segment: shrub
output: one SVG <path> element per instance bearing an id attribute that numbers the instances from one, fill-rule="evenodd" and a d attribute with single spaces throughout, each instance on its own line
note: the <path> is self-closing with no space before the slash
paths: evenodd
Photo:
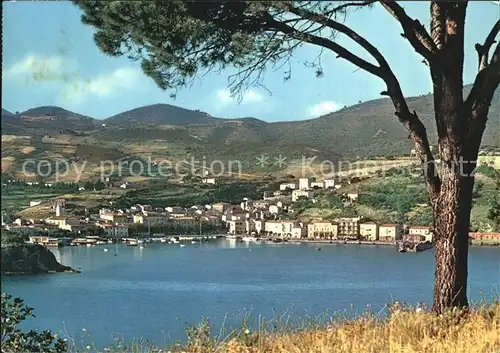
<path id="1" fill-rule="evenodd" d="M 32 352 L 49 353 L 63 353 L 67 351 L 67 347 L 66 343 L 48 330 L 40 332 L 33 330 L 26 332 L 22 332 L 17 326 L 29 317 L 35 317 L 33 313 L 33 308 L 27 307 L 22 299 L 16 297 L 13 300 L 11 295 L 2 292 L 1 303 L 1 349 L 2 353 Z"/>

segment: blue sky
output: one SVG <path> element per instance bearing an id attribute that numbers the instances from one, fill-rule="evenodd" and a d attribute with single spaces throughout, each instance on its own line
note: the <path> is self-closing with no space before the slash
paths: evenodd
<path id="1" fill-rule="evenodd" d="M 379 93 L 385 89 L 382 81 L 327 53 L 323 59 L 324 77 L 316 79 L 313 69 L 304 67 L 300 62 L 313 60 L 318 54 L 317 47 L 305 46 L 296 52 L 292 68 L 292 80 L 283 82 L 283 70 L 266 72 L 264 84 L 272 93 L 260 88 L 249 89 L 240 103 L 230 97 L 226 89 L 230 72 L 208 74 L 188 88 L 181 89 L 175 100 L 169 97 L 170 93 L 160 90 L 140 69 L 139 64 L 124 57 L 116 58 L 102 54 L 92 40 L 93 29 L 80 23 L 80 9 L 67 2 L 3 2 L 3 52 L 2 101 L 3 107 L 13 112 L 44 105 L 56 105 L 82 114 L 101 119 L 136 107 L 158 103 L 167 103 L 191 109 L 199 109 L 218 117 L 243 117 L 250 116 L 269 121 L 298 120 L 320 116 L 343 106 L 380 97 Z M 386 57 L 399 79 L 405 95 L 409 96 L 428 93 L 432 90 L 427 67 L 421 63 L 421 58 L 401 36 L 400 25 L 379 6 L 351 13 L 346 22 L 377 46 Z M 491 2 L 469 3 L 466 42 L 465 82 L 470 83 L 474 79 L 477 65 L 474 44 L 483 41 L 499 15 L 500 7 Z M 410 2 L 403 4 L 409 14 L 428 25 L 429 2 Z M 349 46 L 358 54 L 363 52 Z M 350 42 L 338 39 L 342 44 Z"/>

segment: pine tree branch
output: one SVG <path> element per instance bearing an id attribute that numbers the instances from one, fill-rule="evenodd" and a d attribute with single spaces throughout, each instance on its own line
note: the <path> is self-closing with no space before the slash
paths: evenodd
<path id="1" fill-rule="evenodd" d="M 472 119 L 477 121 L 480 124 L 486 124 L 487 114 L 482 114 L 482 111 L 489 108 L 495 91 L 498 87 L 500 83 L 500 43 L 497 43 L 496 47 L 493 53 L 492 59 L 488 65 L 478 72 L 475 79 L 471 90 L 465 102 L 465 107 L 468 112 L 472 113 Z"/>
<path id="2" fill-rule="evenodd" d="M 488 56 L 492 45 L 496 42 L 495 38 L 498 34 L 500 30 L 500 20 L 498 20 L 492 28 L 490 32 L 485 40 L 484 44 L 476 43 L 475 48 L 478 54 L 478 72 L 486 68 L 488 64 Z"/>
<path id="3" fill-rule="evenodd" d="M 432 64 L 435 60 L 437 56 L 438 48 L 433 41 L 431 37 L 422 24 L 417 20 L 411 18 L 398 3 L 392 0 L 380 0 L 381 5 L 395 18 L 400 22 L 404 32 L 404 37 L 408 40 L 415 50 L 427 60 L 429 64 Z"/>
<path id="4" fill-rule="evenodd" d="M 334 13 L 343 11 L 350 7 L 361 7 L 368 6 L 376 2 L 378 0 L 370 0 L 368 1 L 363 1 L 351 2 L 340 5 L 332 9 L 329 13 Z"/>
<path id="5" fill-rule="evenodd" d="M 382 67 L 388 67 L 388 63 L 378 49 L 352 29 L 341 23 L 332 19 L 325 15 L 316 13 L 302 8 L 294 7 L 291 5 L 287 5 L 287 10 L 290 12 L 307 20 L 312 21 L 331 29 L 339 32 L 347 36 L 366 50 L 377 62 Z M 373 74 L 379 75 L 375 73 L 371 72 Z"/>
<path id="6" fill-rule="evenodd" d="M 273 28 L 297 40 L 302 41 L 323 47 L 331 50 L 336 53 L 339 57 L 344 59 L 364 70 L 374 75 L 381 77 L 382 71 L 379 67 L 361 58 L 342 46 L 326 38 L 299 31 L 283 23 L 270 18 L 267 23 Z"/>
<path id="7" fill-rule="evenodd" d="M 430 147 L 426 130 L 424 125 L 415 112 L 410 112 L 409 108 L 402 92 L 399 82 L 382 54 L 370 43 L 356 32 L 344 25 L 323 16 L 304 9 L 290 8 L 290 12 L 301 16 L 305 19 L 319 23 L 336 30 L 346 35 L 357 43 L 373 56 L 380 66 L 376 66 L 357 56 L 345 48 L 330 40 L 322 37 L 300 32 L 289 26 L 280 22 L 270 18 L 269 21 L 278 30 L 297 39 L 329 49 L 336 53 L 339 57 L 344 59 L 364 70 L 383 79 L 387 86 L 387 90 L 382 93 L 390 97 L 396 110 L 395 114 L 410 133 L 410 137 L 414 140 L 416 147 L 418 157 L 424 167 L 427 187 L 431 200 L 435 200 L 440 193 L 441 182 L 435 164 L 435 160 Z"/>

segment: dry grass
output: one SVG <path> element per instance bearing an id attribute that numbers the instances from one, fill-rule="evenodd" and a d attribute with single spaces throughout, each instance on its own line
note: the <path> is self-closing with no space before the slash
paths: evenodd
<path id="1" fill-rule="evenodd" d="M 500 303 L 497 298 L 496 303 L 472 309 L 468 311 L 456 308 L 441 316 L 437 316 L 421 309 L 403 308 L 396 302 L 390 309 L 390 314 L 384 319 L 371 314 L 366 314 L 355 319 L 336 319 L 327 325 L 318 324 L 318 319 L 309 319 L 299 324 L 281 323 L 279 319 L 271 325 L 262 323 L 258 331 L 250 331 L 244 323 L 242 329 L 214 338 L 207 320 L 201 324 L 187 329 L 188 343 L 160 349 L 141 340 L 126 344 L 120 340 L 112 347 L 106 348 L 104 352 L 121 353 L 244 353 L 496 353 L 500 352 Z M 69 352 L 79 352 L 102 351 L 91 345 L 80 351 L 73 345 L 69 345 Z"/>
<path id="2" fill-rule="evenodd" d="M 36 150 L 36 148 L 32 146 L 26 146 L 21 149 L 21 152 L 25 154 L 30 154 Z"/>
<path id="3" fill-rule="evenodd" d="M 2 173 L 7 173 L 10 169 L 15 161 L 16 160 L 15 157 L 4 157 L 2 158 L 1 159 L 1 165 Z"/>
<path id="4" fill-rule="evenodd" d="M 256 334 L 248 333 L 244 339 L 234 338 L 212 352 L 231 353 L 283 353 L 288 352 L 341 353 L 372 353 L 387 352 L 410 353 L 471 353 L 476 352 L 487 353 L 500 352 L 500 304 L 496 303 L 493 307 L 475 310 L 467 315 L 458 310 L 449 313 L 440 317 L 426 312 L 419 312 L 408 309 L 403 309 L 396 304 L 392 309 L 390 317 L 384 321 L 378 321 L 372 316 L 368 315 L 353 321 L 340 322 L 330 325 L 326 328 L 320 328 L 289 333 L 265 334 Z M 203 352 L 190 349 L 189 352 Z"/>

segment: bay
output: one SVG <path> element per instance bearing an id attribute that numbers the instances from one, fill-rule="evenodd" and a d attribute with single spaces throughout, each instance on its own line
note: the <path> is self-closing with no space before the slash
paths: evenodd
<path id="1" fill-rule="evenodd" d="M 112 244 L 92 247 L 65 247 L 52 250 L 61 263 L 82 270 L 81 274 L 60 274 L 29 276 L 2 276 L 2 291 L 25 299 L 26 304 L 35 308 L 36 317 L 25 323 L 28 328 L 50 329 L 63 335 L 68 335 L 77 341 L 92 342 L 100 346 L 112 344 L 114 337 L 122 337 L 126 342 L 139 337 L 157 344 L 185 339 L 186 325 L 200 323 L 203 317 L 209 318 L 215 329 L 238 327 L 247 314 L 251 313 L 250 324 L 257 325 L 260 316 L 272 318 L 279 314 L 284 315 L 290 320 L 301 317 L 339 312 L 351 317 L 369 309 L 374 313 L 382 312 L 388 303 L 402 301 L 412 305 L 419 303 L 431 303 L 434 269 L 434 251 L 400 254 L 395 248 L 353 245 L 273 244 L 239 244 L 226 240 L 212 243 L 189 244 L 182 248 L 178 244 L 150 243 L 143 248 Z M 499 298 L 500 268 L 500 248 L 474 248 L 469 249 L 469 299 L 474 302 Z"/>

